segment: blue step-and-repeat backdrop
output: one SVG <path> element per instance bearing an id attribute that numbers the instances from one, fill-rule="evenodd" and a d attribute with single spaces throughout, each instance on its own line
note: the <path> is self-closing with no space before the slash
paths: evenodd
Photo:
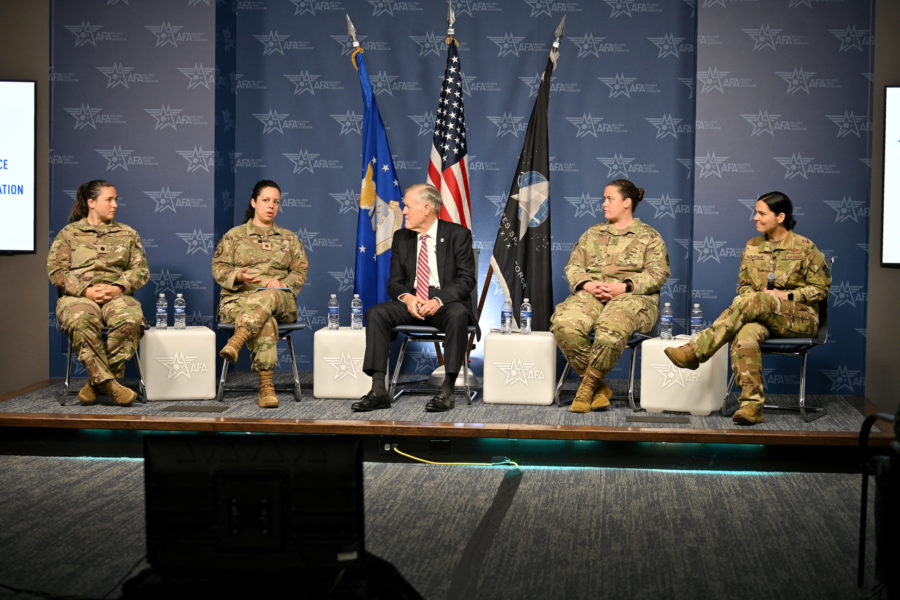
<path id="1" fill-rule="evenodd" d="M 455 36 L 460 41 L 474 231 L 483 281 L 539 82 L 560 18 L 568 16 L 549 106 L 554 293 L 557 303 L 569 293 L 562 272 L 573 244 L 588 226 L 603 219 L 602 192 L 609 179 L 628 178 L 647 191 L 636 215 L 659 230 L 667 242 L 673 272 L 661 295 L 675 307 L 676 332 L 685 330 L 690 304 L 698 301 L 711 321 L 734 297 L 741 249 L 756 233 L 751 218 L 754 198 L 776 188 L 794 198 L 799 232 L 811 238 L 835 260 L 829 345 L 811 356 L 809 392 L 859 395 L 864 392 L 873 34 L 873 2 L 857 0 L 493 0 L 455 0 Z M 241 221 L 255 180 L 276 179 L 284 191 L 278 223 L 295 231 L 306 247 L 311 264 L 308 282 L 298 298 L 300 317 L 310 328 L 294 336 L 303 368 L 311 369 L 313 331 L 324 325 L 328 295 L 337 291 L 346 321 L 352 289 L 361 169 L 362 100 L 344 15 L 349 13 L 357 28 L 402 187 L 425 180 L 440 85 L 446 61 L 446 3 L 440 1 L 356 0 L 57 0 L 52 2 L 51 131 L 51 240 L 66 223 L 78 184 L 101 177 L 115 182 L 122 201 L 117 218 L 141 232 L 153 277 L 137 295 L 150 318 L 158 293 L 186 295 L 190 324 L 213 325 L 218 293 L 210 273 L 210 259 L 220 235 Z M 794 391 L 798 382 L 798 363 L 767 357 L 764 370 L 769 391 Z M 65 371 L 64 336 L 55 330 L 55 293 L 48 286 L 52 377 Z M 412 351 L 411 371 L 427 372 L 437 363 L 432 346 L 420 345 Z M 502 295 L 494 282 L 481 321 L 483 329 L 496 325 Z M 478 372 L 481 348 L 472 355 Z M 625 377 L 624 364 L 610 376 Z"/>

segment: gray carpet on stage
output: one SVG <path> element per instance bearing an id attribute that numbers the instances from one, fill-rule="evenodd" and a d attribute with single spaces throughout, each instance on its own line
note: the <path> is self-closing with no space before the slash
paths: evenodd
<path id="1" fill-rule="evenodd" d="M 364 465 L 367 550 L 392 563 L 425 598 L 606 598 L 613 599 L 700 598 L 820 600 L 855 598 L 855 574 L 860 476 L 843 474 L 797 473 L 741 474 L 582 468 L 480 468 L 378 463 Z M 0 456 L 0 549 L 0 597 L 31 599 L 39 596 L 11 588 L 78 597 L 118 597 L 120 581 L 145 567 L 142 460 Z M 868 577 L 870 583 L 874 551 L 870 543 Z"/>
<path id="2" fill-rule="evenodd" d="M 312 373 L 301 374 L 303 398 L 301 402 L 295 402 L 290 391 L 279 391 L 280 406 L 276 409 L 261 409 L 256 406 L 256 392 L 227 392 L 222 403 L 211 401 L 171 401 L 136 403 L 130 408 L 116 407 L 109 398 L 102 397 L 97 405 L 80 406 L 74 393 L 68 397 L 66 406 L 60 406 L 57 399 L 63 384 L 57 383 L 0 403 L 0 412 L 71 414 L 123 414 L 165 416 L 206 416 L 230 418 L 260 417 L 282 419 L 348 419 L 420 422 L 451 422 L 552 425 L 632 426 L 634 417 L 661 416 L 663 423 L 639 422 L 639 426 L 709 429 L 734 428 L 731 418 L 715 412 L 708 416 L 693 416 L 686 413 L 651 415 L 645 412 L 633 413 L 626 402 L 626 381 L 609 381 L 615 395 L 611 410 L 578 415 L 558 406 L 485 404 L 479 395 L 472 405 L 467 405 L 463 393 L 456 393 L 456 409 L 443 413 L 428 413 L 423 409 L 430 396 L 409 394 L 398 399 L 390 409 L 364 413 L 353 413 L 349 407 L 355 399 L 315 399 L 312 395 Z M 795 431 L 858 431 L 863 419 L 861 398 L 836 395 L 807 396 L 807 406 L 826 406 L 827 416 L 805 424 L 797 412 L 766 410 L 764 422 L 753 429 Z M 255 373 L 237 372 L 229 375 L 229 386 L 257 388 Z M 797 406 L 796 395 L 771 394 L 768 402 Z M 290 378 L 287 372 L 275 372 L 275 383 L 290 390 Z M 578 380 L 574 376 L 568 380 L 563 398 L 570 401 Z M 77 392 L 86 380 L 74 380 L 73 390 Z M 735 394 L 731 394 L 730 413 L 736 408 Z M 136 388 L 134 381 L 127 383 Z"/>

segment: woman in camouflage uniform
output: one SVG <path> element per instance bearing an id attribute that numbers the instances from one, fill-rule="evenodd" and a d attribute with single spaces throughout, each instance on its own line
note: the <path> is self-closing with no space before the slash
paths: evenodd
<path id="1" fill-rule="evenodd" d="M 95 403 L 99 393 L 109 395 L 120 405 L 129 406 L 138 394 L 115 381 L 124 375 L 125 361 L 134 355 L 145 322 L 140 303 L 132 295 L 149 280 L 149 270 L 140 237 L 133 228 L 113 220 L 118 206 L 116 189 L 109 181 L 93 180 L 79 186 L 69 223 L 57 236 L 50 249 L 47 264 L 50 281 L 58 290 L 57 318 L 61 328 L 67 334 L 79 359 L 87 370 L 89 380 L 78 393 L 78 400 L 86 406 Z M 104 326 L 108 329 L 105 343 L 102 334 Z"/>
<path id="2" fill-rule="evenodd" d="M 300 291 L 307 277 L 308 262 L 302 243 L 292 231 L 273 224 L 280 207 L 281 192 L 277 182 L 262 179 L 254 187 L 244 224 L 230 229 L 218 244 L 212 263 L 212 275 L 222 289 L 218 314 L 221 322 L 236 323 L 235 333 L 219 354 L 233 364 L 245 342 L 251 351 L 252 369 L 258 373 L 259 381 L 258 406 L 263 407 L 278 407 L 278 402 L 272 382 L 272 375 L 277 362 L 277 323 L 290 323 L 298 319 L 295 297 Z"/>
<path id="3" fill-rule="evenodd" d="M 633 216 L 634 211 L 644 195 L 644 190 L 626 179 L 609 182 L 604 191 L 604 215 L 608 221 L 592 226 L 583 234 L 573 249 L 565 269 L 572 295 L 558 305 L 551 319 L 551 329 L 561 350 L 574 369 L 583 377 L 570 410 L 574 412 L 604 410 L 609 406 L 612 393 L 603 378 L 616 364 L 629 339 L 636 331 L 649 332 L 657 320 L 659 291 L 670 274 L 669 260 L 664 240 L 656 230 Z M 592 344 L 589 338 L 590 333 L 594 336 Z"/>
<path id="4" fill-rule="evenodd" d="M 763 421 L 764 390 L 760 344 L 772 334 L 782 337 L 802 337 L 815 335 L 818 329 L 818 304 L 826 301 L 831 281 L 830 271 L 823 255 L 810 240 L 793 232 L 796 222 L 792 215 L 792 202 L 785 194 L 775 191 L 760 196 L 756 203 L 754 219 L 761 235 L 750 240 L 745 247 L 742 257 L 736 298 L 711 326 L 701 332 L 685 345 L 664 350 L 671 361 L 679 367 L 694 369 L 709 358 L 725 343 L 734 340 L 731 350 L 732 367 L 741 390 L 740 407 L 733 416 L 734 423 L 750 425 Z M 769 277 L 774 274 L 772 289 L 768 289 Z"/>

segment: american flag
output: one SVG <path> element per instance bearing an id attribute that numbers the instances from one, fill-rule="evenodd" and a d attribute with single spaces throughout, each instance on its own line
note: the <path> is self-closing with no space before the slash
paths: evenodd
<path id="1" fill-rule="evenodd" d="M 467 148 L 463 104 L 463 94 L 461 70 L 456 40 L 451 37 L 448 41 L 448 54 L 446 67 L 435 119 L 435 127 L 428 174 L 428 181 L 441 191 L 443 202 L 440 218 L 472 229 L 467 162 Z"/>

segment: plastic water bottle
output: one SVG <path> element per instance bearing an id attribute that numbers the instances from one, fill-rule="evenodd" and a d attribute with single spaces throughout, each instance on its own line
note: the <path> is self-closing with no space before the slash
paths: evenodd
<path id="1" fill-rule="evenodd" d="M 328 304 L 327 323 L 327 327 L 334 330 L 339 329 L 340 324 L 339 305 L 336 294 L 331 294 Z"/>
<path id="2" fill-rule="evenodd" d="M 501 321 L 500 325 L 501 333 L 506 334 L 510 334 L 512 325 L 512 308 L 511 304 L 508 300 L 503 303 L 501 310 Z"/>
<path id="3" fill-rule="evenodd" d="M 665 302 L 660 314 L 660 338 L 666 340 L 671 340 L 673 337 L 673 310 L 670 302 Z"/>
<path id="4" fill-rule="evenodd" d="M 530 334 L 532 330 L 532 307 L 528 298 L 525 297 L 520 307 L 520 333 L 525 334 Z"/>
<path id="5" fill-rule="evenodd" d="M 173 304 L 174 314 L 174 329 L 185 329 L 186 325 L 186 302 L 181 293 L 177 293 L 176 299 L 175 299 Z"/>
<path id="6" fill-rule="evenodd" d="M 690 318 L 690 334 L 692 337 L 698 334 L 704 329 L 703 322 L 703 313 L 698 303 L 694 303 L 691 311 Z"/>
<path id="7" fill-rule="evenodd" d="M 163 330 L 167 328 L 168 312 L 168 304 L 164 293 L 160 293 L 156 305 L 156 321 L 155 328 L 159 330 Z"/>
<path id="8" fill-rule="evenodd" d="M 355 330 L 363 329 L 363 304 L 358 294 L 355 294 L 351 302 L 351 328 Z"/>

